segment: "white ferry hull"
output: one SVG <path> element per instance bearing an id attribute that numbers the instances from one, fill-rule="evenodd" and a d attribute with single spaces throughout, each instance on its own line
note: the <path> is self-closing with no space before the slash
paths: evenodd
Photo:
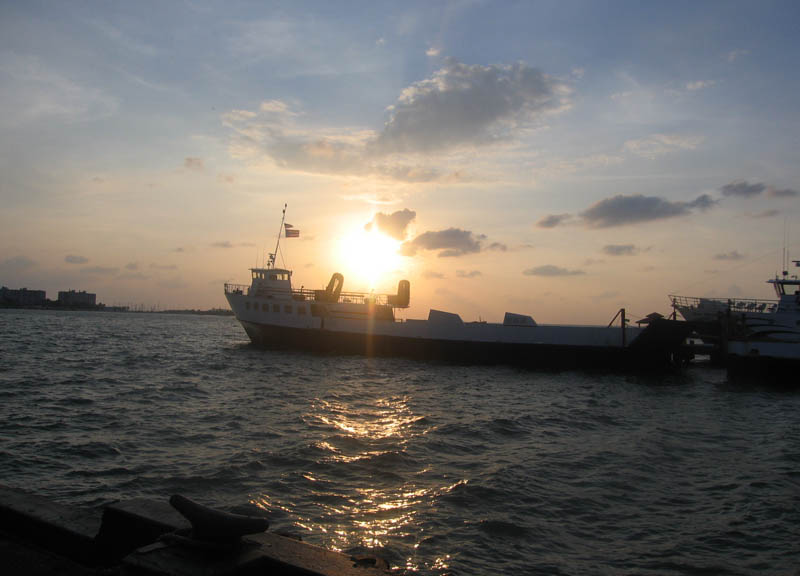
<path id="1" fill-rule="evenodd" d="M 370 356 L 399 356 L 427 360 L 490 364 L 508 364 L 547 368 L 599 367 L 615 369 L 661 367 L 677 362 L 680 346 L 689 331 L 686 323 L 660 320 L 645 328 L 613 326 L 511 326 L 483 323 L 462 323 L 457 316 L 433 311 L 430 320 L 381 321 L 363 317 L 336 317 L 335 313 L 324 317 L 315 317 L 308 313 L 297 315 L 295 306 L 290 314 L 284 314 L 282 306 L 276 314 L 254 303 L 247 309 L 243 304 L 244 296 L 228 295 L 231 307 L 253 343 L 264 348 L 302 350 L 323 354 L 356 354 Z"/>

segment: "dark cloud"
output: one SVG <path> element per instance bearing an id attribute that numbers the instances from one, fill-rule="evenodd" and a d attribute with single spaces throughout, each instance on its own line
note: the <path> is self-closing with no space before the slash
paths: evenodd
<path id="1" fill-rule="evenodd" d="M 454 257 L 481 251 L 482 243 L 486 237 L 482 235 L 476 235 L 469 231 L 456 228 L 451 228 L 440 231 L 428 231 L 403 244 L 402 249 L 403 255 L 414 256 L 418 250 L 424 250 L 439 251 L 438 257 Z"/>
<path id="2" fill-rule="evenodd" d="M 663 219 L 689 214 L 693 210 L 705 210 L 717 203 L 709 195 L 702 195 L 690 202 L 677 202 L 669 201 L 659 197 L 651 197 L 640 195 L 626 196 L 619 195 L 597 202 L 581 214 L 584 221 L 589 226 L 599 228 L 618 226 Z"/>
<path id="3" fill-rule="evenodd" d="M 204 167 L 203 159 L 196 157 L 186 157 L 184 160 L 184 168 L 189 170 L 202 171 Z"/>
<path id="4" fill-rule="evenodd" d="M 477 145 L 503 138 L 517 126 L 529 122 L 542 113 L 562 107 L 568 89 L 563 84 L 524 63 L 509 65 L 467 65 L 449 58 L 443 67 L 431 77 L 413 84 L 404 90 L 395 104 L 389 109 L 390 117 L 373 148 L 382 153 L 414 153 L 441 150 L 465 144 Z"/>
<path id="5" fill-rule="evenodd" d="M 163 264 L 151 263 L 150 267 L 151 269 L 162 270 L 177 270 L 177 265 L 173 264 Z"/>
<path id="6" fill-rule="evenodd" d="M 796 197 L 800 194 L 797 190 L 791 189 L 780 189 L 769 187 L 767 194 L 771 197 L 785 198 L 790 197 Z"/>
<path id="7" fill-rule="evenodd" d="M 460 278 L 473 278 L 481 276 L 483 274 L 477 270 L 468 271 L 460 270 L 456 270 L 456 276 Z"/>
<path id="8" fill-rule="evenodd" d="M 638 250 L 635 245 L 629 244 L 624 245 L 608 245 L 604 246 L 602 250 L 605 254 L 613 256 L 633 255 L 637 253 Z"/>
<path id="9" fill-rule="evenodd" d="M 126 270 L 133 271 L 138 270 L 138 263 L 136 262 L 131 262 L 127 264 L 126 263 L 125 268 Z"/>
<path id="10" fill-rule="evenodd" d="M 537 227 L 544 228 L 553 228 L 558 226 L 562 224 L 571 219 L 571 215 L 567 213 L 563 213 L 561 214 L 551 214 L 544 217 L 539 220 L 536 224 Z"/>
<path id="11" fill-rule="evenodd" d="M 82 256 L 74 255 L 67 255 L 64 260 L 68 263 L 73 264 L 85 264 L 89 262 L 88 258 Z"/>
<path id="12" fill-rule="evenodd" d="M 232 243 L 228 241 L 219 241 L 211 244 L 212 247 L 229 249 L 228 248 L 234 247 Z"/>
<path id="13" fill-rule="evenodd" d="M 580 270 L 571 270 L 553 265 L 543 265 L 536 267 L 527 269 L 523 271 L 523 275 L 534 276 L 544 276 L 548 277 L 567 276 L 582 275 L 585 273 Z"/>
<path id="14" fill-rule="evenodd" d="M 718 260 L 735 261 L 742 260 L 745 256 L 734 250 L 730 252 L 717 254 L 713 256 L 713 260 Z"/>
<path id="15" fill-rule="evenodd" d="M 390 214 L 380 213 L 376 213 L 372 221 L 365 225 L 365 230 L 371 230 L 373 226 L 382 232 L 398 240 L 402 241 L 405 239 L 407 227 L 416 218 L 416 211 L 405 209 Z"/>
<path id="16" fill-rule="evenodd" d="M 767 189 L 766 185 L 762 183 L 755 183 L 751 184 L 744 180 L 736 180 L 721 187 L 720 190 L 723 196 L 750 197 L 759 195 Z"/>

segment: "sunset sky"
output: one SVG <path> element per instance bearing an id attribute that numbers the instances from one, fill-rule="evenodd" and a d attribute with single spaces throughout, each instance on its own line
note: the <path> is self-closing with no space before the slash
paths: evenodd
<path id="1" fill-rule="evenodd" d="M 429 307 L 460 313 L 465 320 L 501 321 L 504 310 L 531 315 L 539 322 L 607 323 L 622 305 L 634 316 L 669 311 L 668 295 L 771 297 L 766 280 L 780 270 L 784 238 L 794 259 L 800 258 L 800 73 L 800 5 L 796 2 L 252 2 L 28 2 L 0 3 L 0 285 L 44 289 L 50 299 L 63 289 L 91 290 L 103 303 L 183 308 L 225 307 L 224 282 L 249 283 L 249 270 L 273 250 L 284 203 L 288 203 L 287 220 L 302 234 L 284 241 L 277 263 L 293 269 L 295 286 L 322 287 L 334 272 L 344 273 L 346 290 L 394 291 L 400 278 L 411 280 L 411 317 L 426 317 Z"/>

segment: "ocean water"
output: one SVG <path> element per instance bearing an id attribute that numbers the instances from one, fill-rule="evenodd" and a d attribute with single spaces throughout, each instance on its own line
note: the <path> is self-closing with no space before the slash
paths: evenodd
<path id="1" fill-rule="evenodd" d="M 233 317 L 0 310 L 0 481 L 68 503 L 93 506 L 136 496 L 166 500 L 174 492 L 232 511 L 267 515 L 273 529 L 297 533 L 305 540 L 344 552 L 384 556 L 399 574 L 794 574 L 800 564 L 800 392 L 751 383 L 728 383 L 724 371 L 701 366 L 661 376 L 442 365 L 407 360 L 317 356 L 255 349 Z"/>

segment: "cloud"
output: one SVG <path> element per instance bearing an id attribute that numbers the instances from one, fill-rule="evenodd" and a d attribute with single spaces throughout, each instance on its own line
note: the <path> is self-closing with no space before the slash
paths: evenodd
<path id="1" fill-rule="evenodd" d="M 202 158 L 194 157 L 186 157 L 183 164 L 185 169 L 196 171 L 202 171 L 204 167 L 204 162 Z"/>
<path id="2" fill-rule="evenodd" d="M 687 82 L 685 86 L 688 91 L 697 91 L 705 89 L 714 86 L 717 82 L 713 80 L 700 80 L 700 81 Z"/>
<path id="3" fill-rule="evenodd" d="M 670 134 L 654 134 L 645 138 L 626 141 L 623 146 L 624 150 L 635 155 L 652 160 L 671 153 L 682 150 L 694 150 L 704 139 L 699 136 Z"/>
<path id="4" fill-rule="evenodd" d="M 617 256 L 632 255 L 636 254 L 638 250 L 635 245 L 631 244 L 624 245 L 608 245 L 604 246 L 602 250 L 605 254 L 613 256 Z"/>
<path id="5" fill-rule="evenodd" d="M 126 263 L 125 268 L 126 270 L 133 271 L 138 270 L 138 266 L 139 266 L 137 262 L 131 262 L 127 264 Z"/>
<path id="6" fill-rule="evenodd" d="M 757 213 L 751 215 L 752 218 L 760 219 L 763 218 L 771 218 L 780 215 L 780 211 L 776 209 L 767 210 Z"/>
<path id="7" fill-rule="evenodd" d="M 492 242 L 492 243 L 488 245 L 485 249 L 489 251 L 497 251 L 506 252 L 508 249 L 507 245 L 499 242 Z"/>
<path id="8" fill-rule="evenodd" d="M 118 273 L 118 268 L 112 267 L 94 266 L 96 267 L 89 267 L 83 268 L 79 271 L 83 274 L 89 275 L 106 276 L 114 275 Z"/>
<path id="9" fill-rule="evenodd" d="M 758 182 L 751 184 L 745 180 L 736 180 L 725 185 L 720 188 L 721 193 L 725 196 L 747 197 L 751 197 L 759 195 L 767 189 L 766 185 Z"/>
<path id="10" fill-rule="evenodd" d="M 455 257 L 467 254 L 480 252 L 482 248 L 482 242 L 487 238 L 483 235 L 476 235 L 469 231 L 456 228 L 450 228 L 445 230 L 425 232 L 412 240 L 404 243 L 401 250 L 404 255 L 413 256 L 420 250 L 439 251 L 438 257 Z"/>
<path id="11" fill-rule="evenodd" d="M 732 63 L 741 57 L 750 54 L 750 51 L 746 49 L 735 49 L 728 52 L 725 56 L 728 62 Z"/>
<path id="12" fill-rule="evenodd" d="M 730 252 L 717 254 L 713 256 L 714 261 L 715 260 L 736 261 L 744 259 L 744 255 L 740 254 L 738 251 L 734 250 Z"/>
<path id="13" fill-rule="evenodd" d="M 371 193 L 363 193 L 345 194 L 341 196 L 344 200 L 353 201 L 361 201 L 369 204 L 386 206 L 394 204 L 398 204 L 401 200 L 392 197 L 388 195 L 381 196 Z"/>
<path id="14" fill-rule="evenodd" d="M 233 243 L 229 241 L 225 240 L 226 241 L 218 241 L 210 244 L 211 247 L 217 248 L 228 249 L 236 247 L 254 247 L 256 244 L 249 242 Z M 182 250 L 175 250 L 178 251 L 184 251 Z"/>
<path id="15" fill-rule="evenodd" d="M 89 262 L 88 258 L 82 256 L 74 255 L 66 255 L 64 261 L 71 264 L 84 264 Z"/>
<path id="16" fill-rule="evenodd" d="M 558 226 L 566 222 L 572 218 L 571 214 L 565 213 L 560 214 L 551 214 L 544 217 L 539 220 L 536 224 L 537 227 L 544 228 L 553 228 Z"/>
<path id="17" fill-rule="evenodd" d="M 564 84 L 524 63 L 509 65 L 467 65 L 449 58 L 443 66 L 429 78 L 415 83 L 403 90 L 396 103 L 389 108 L 389 117 L 373 148 L 382 153 L 414 153 L 444 150 L 465 145 L 481 145 L 505 138 L 520 126 L 538 120 L 543 114 L 564 108 L 569 90 Z"/>
<path id="18" fill-rule="evenodd" d="M 422 272 L 422 276 L 425 278 L 430 279 L 444 279 L 445 275 L 441 273 L 433 271 L 427 270 L 426 270 Z"/>
<path id="19" fill-rule="evenodd" d="M 448 58 L 441 68 L 425 79 L 414 83 L 402 90 L 396 102 L 387 108 L 388 118 L 382 129 L 333 129 L 322 126 L 304 126 L 302 114 L 283 102 L 274 100 L 263 102 L 258 110 L 233 110 L 223 115 L 223 124 L 234 133 L 231 155 L 250 159 L 265 155 L 282 168 L 317 173 L 374 176 L 410 183 L 437 181 L 451 176 L 431 166 L 431 156 L 449 154 L 467 147 L 485 146 L 500 141 L 511 141 L 519 131 L 568 106 L 569 89 L 567 85 L 524 63 L 509 65 L 467 65 Z"/>
<path id="20" fill-rule="evenodd" d="M 797 190 L 791 189 L 778 189 L 773 187 L 769 187 L 767 191 L 767 195 L 771 197 L 785 198 L 798 196 L 800 194 Z"/>
<path id="21" fill-rule="evenodd" d="M 374 227 L 378 230 L 402 242 L 405 238 L 408 225 L 416 218 L 416 212 L 408 209 L 404 209 L 390 214 L 386 214 L 381 212 L 376 213 L 372 220 L 365 225 L 365 229 L 369 231 Z"/>
<path id="22" fill-rule="evenodd" d="M 36 262 L 24 256 L 15 256 L 0 262 L 0 272 L 7 273 L 15 273 L 30 269 L 36 266 Z"/>
<path id="23" fill-rule="evenodd" d="M 578 270 L 571 270 L 553 265 L 543 265 L 523 270 L 523 275 L 534 276 L 555 277 L 581 275 L 585 274 L 585 272 Z"/>
<path id="24" fill-rule="evenodd" d="M 689 214 L 694 210 L 705 210 L 717 203 L 709 195 L 702 195 L 690 202 L 677 202 L 669 201 L 659 197 L 651 197 L 640 195 L 634 195 L 628 196 L 618 195 L 597 202 L 581 214 L 584 221 L 590 227 L 601 228 L 625 225 L 670 218 Z"/>
<path id="25" fill-rule="evenodd" d="M 151 263 L 150 267 L 151 269 L 162 270 L 176 270 L 178 269 L 177 265 L 173 264 L 168 264 L 164 265 L 155 263 Z"/>
<path id="26" fill-rule="evenodd" d="M 0 109 L 4 110 L 0 120 L 0 124 L 20 125 L 29 122 L 63 122 L 67 123 L 82 122 L 111 115 L 118 109 L 118 102 L 113 98 L 99 89 L 81 84 L 63 75 L 62 70 L 50 67 L 37 57 L 30 55 L 22 55 L 7 51 L 0 54 L 0 85 L 3 89 L 0 93 Z"/>
<path id="27" fill-rule="evenodd" d="M 483 274 L 477 270 L 468 271 L 460 270 L 456 270 L 456 277 L 468 279 L 479 277 Z"/>

